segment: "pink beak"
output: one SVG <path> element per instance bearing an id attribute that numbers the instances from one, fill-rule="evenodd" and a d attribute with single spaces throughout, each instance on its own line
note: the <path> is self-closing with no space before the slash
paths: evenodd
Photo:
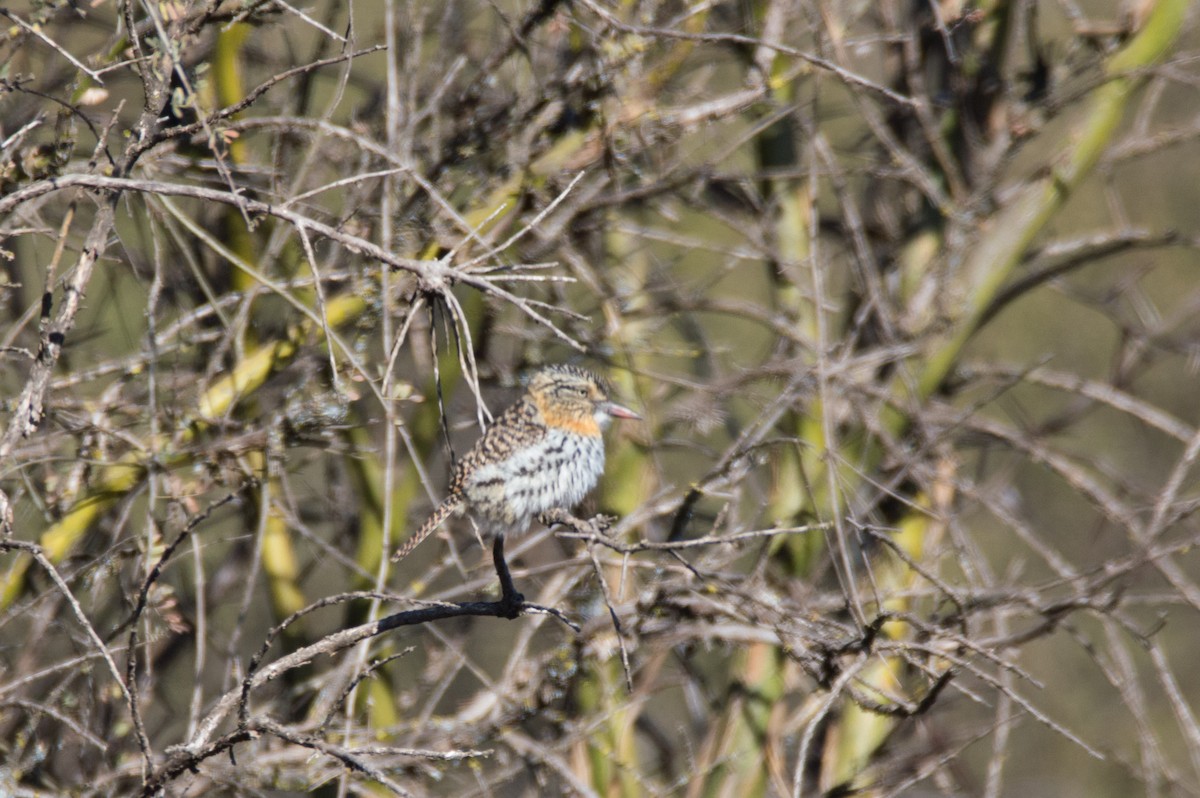
<path id="1" fill-rule="evenodd" d="M 615 418 L 635 420 L 641 420 L 641 416 L 633 411 L 625 407 L 613 402 L 606 402 L 602 407 L 607 414 Z"/>

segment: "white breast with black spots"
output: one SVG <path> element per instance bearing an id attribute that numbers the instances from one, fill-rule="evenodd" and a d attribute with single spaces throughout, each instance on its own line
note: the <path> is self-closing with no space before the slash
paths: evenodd
<path id="1" fill-rule="evenodd" d="M 595 486 L 603 472 L 605 459 L 604 445 L 600 437 L 584 436 L 556 429 L 550 431 L 541 441 L 517 452 L 504 463 L 505 479 L 505 498 L 518 529 L 526 528 L 530 520 L 540 513 L 557 508 L 570 509 L 580 502 Z"/>

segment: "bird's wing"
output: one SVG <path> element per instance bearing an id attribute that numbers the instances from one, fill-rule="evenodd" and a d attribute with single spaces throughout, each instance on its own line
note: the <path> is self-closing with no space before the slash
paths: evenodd
<path id="1" fill-rule="evenodd" d="M 473 472 L 483 465 L 503 462 L 511 457 L 516 451 L 541 441 L 548 433 L 547 427 L 541 422 L 537 408 L 527 400 L 523 400 L 506 409 L 487 429 L 467 454 L 459 461 L 454 474 L 452 489 L 460 489 Z"/>

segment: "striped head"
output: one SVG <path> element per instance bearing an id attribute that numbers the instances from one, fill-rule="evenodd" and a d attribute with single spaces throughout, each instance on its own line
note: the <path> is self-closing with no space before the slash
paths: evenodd
<path id="1" fill-rule="evenodd" d="M 527 388 L 527 396 L 540 413 L 543 421 L 548 427 L 561 429 L 589 437 L 599 437 L 614 418 L 639 419 L 639 415 L 627 408 L 610 400 L 608 385 L 596 375 L 582 368 L 558 363 L 544 368 L 532 375 Z"/>

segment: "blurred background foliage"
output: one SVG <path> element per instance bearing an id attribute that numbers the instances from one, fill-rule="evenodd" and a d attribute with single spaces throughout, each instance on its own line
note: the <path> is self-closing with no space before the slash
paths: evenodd
<path id="1" fill-rule="evenodd" d="M 0 11 L 0 400 L 0 795 L 198 795 L 1197 795 L 1200 771 L 1196 544 L 1199 319 L 1196 11 L 1182 0 L 1119 3 L 509 0 L 339 1 L 14 2 Z M 526 596 L 579 622 L 579 633 L 545 615 L 455 618 L 364 636 L 351 647 L 330 636 L 423 604 L 496 596 L 490 558 L 461 518 L 396 566 L 386 557 L 443 497 L 450 466 L 536 365 L 562 360 L 600 369 L 646 420 L 610 433 L 608 475 L 582 510 L 617 516 L 608 538 L 565 527 L 516 540 L 509 555 Z"/>

